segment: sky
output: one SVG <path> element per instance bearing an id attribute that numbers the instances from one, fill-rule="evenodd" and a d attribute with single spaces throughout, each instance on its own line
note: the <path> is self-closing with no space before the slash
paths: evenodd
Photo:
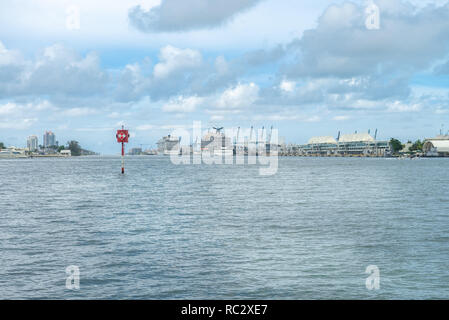
<path id="1" fill-rule="evenodd" d="M 129 147 L 154 148 L 158 139 L 178 128 L 191 128 L 194 121 L 201 121 L 203 130 L 216 126 L 250 128 L 275 127 L 286 142 L 303 144 L 313 136 L 378 130 L 378 139 L 398 138 L 404 142 L 434 136 L 449 129 L 449 22 L 449 1 L 378 0 L 374 1 L 220 0 L 133 0 L 126 1 L 85 0 L 5 0 L 0 2 L 0 142 L 25 148 L 27 136 L 38 135 L 41 144 L 44 131 L 52 130 L 60 144 L 76 139 L 84 148 L 105 154 L 116 154 L 121 151 L 115 140 L 115 131 L 123 125 L 131 132 Z M 373 13 L 373 5 L 378 11 L 378 21 Z"/>

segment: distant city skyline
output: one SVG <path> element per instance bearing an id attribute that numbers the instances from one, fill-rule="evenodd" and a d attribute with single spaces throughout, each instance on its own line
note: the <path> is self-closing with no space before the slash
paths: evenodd
<path id="1" fill-rule="evenodd" d="M 113 6 L 104 0 L 94 1 L 80 0 L 75 2 L 42 0 L 38 2 L 20 1 L 13 5 L 7 2 L 0 2 L 0 142 L 26 148 L 28 136 L 37 135 L 41 141 L 44 131 L 53 131 L 61 145 L 75 139 L 85 148 L 105 154 L 116 154 L 115 130 L 123 124 L 131 131 L 129 147 L 155 148 L 158 140 L 177 128 L 189 128 L 194 120 L 203 121 L 203 127 L 217 125 L 228 127 L 276 127 L 287 142 L 302 144 L 314 136 L 335 136 L 339 131 L 347 133 L 374 131 L 377 127 L 380 139 L 398 138 L 403 141 L 428 138 L 448 131 L 449 99 L 449 1 L 382 0 L 318 1 L 269 0 L 227 1 L 219 8 L 211 1 L 200 2 L 202 11 L 210 14 L 198 16 L 194 9 L 181 0 L 137 0 L 121 1 Z M 366 7 L 374 3 L 379 9 L 379 27 L 368 28 Z M 175 20 L 170 13 L 174 7 L 183 17 Z"/>
<path id="2" fill-rule="evenodd" d="M 56 134 L 50 130 L 44 130 L 42 144 L 38 143 L 39 139 L 35 134 L 27 136 L 23 141 L 13 144 L 4 142 L 8 140 L 0 138 L 0 142 L 5 143 L 5 146 L 11 146 L 29 149 L 37 149 L 41 146 L 45 148 L 52 146 L 66 145 L 68 141 L 74 140 L 79 141 L 78 139 L 68 136 L 60 143 L 56 139 Z M 284 144 L 295 144 L 300 145 L 307 144 L 310 139 L 319 136 L 331 136 L 336 138 L 341 134 L 364 133 L 370 134 L 371 136 L 381 140 L 388 140 L 398 137 L 381 134 L 377 128 L 371 128 L 364 130 L 345 131 L 339 130 L 332 132 L 330 130 L 316 131 L 317 135 L 311 135 L 306 137 L 300 141 L 295 141 L 281 135 L 279 138 L 279 143 Z M 185 129 L 189 132 L 192 128 L 192 124 L 188 125 L 180 125 L 176 126 L 171 130 L 166 129 L 160 130 L 155 130 L 155 132 L 164 132 L 166 133 L 159 136 L 154 135 L 154 140 L 152 137 L 148 140 L 134 140 L 136 129 L 131 129 L 130 132 L 131 136 L 129 146 L 130 149 L 135 149 L 142 148 L 143 150 L 148 149 L 157 149 L 157 142 L 165 135 L 169 135 L 177 129 Z M 399 138 L 403 143 L 412 142 L 418 140 L 431 139 L 439 135 L 449 135 L 449 131 L 444 129 L 442 125 L 439 130 L 433 132 L 428 135 L 413 137 L 413 134 L 404 138 Z M 111 149 L 104 151 L 92 150 L 104 154 L 115 154 L 119 153 L 116 143 L 111 144 Z M 212 124 L 207 128 L 203 128 L 202 132 L 205 134 L 208 130 L 212 130 Z M 113 136 L 115 133 L 118 128 L 115 128 L 110 131 Z M 262 126 L 259 128 L 255 127 L 254 130 L 259 130 L 263 127 L 267 130 L 267 126 Z M 235 129 L 239 126 L 230 126 L 226 127 Z M 282 134 L 282 128 L 278 131 Z M 34 148 L 36 142 L 38 147 Z"/>

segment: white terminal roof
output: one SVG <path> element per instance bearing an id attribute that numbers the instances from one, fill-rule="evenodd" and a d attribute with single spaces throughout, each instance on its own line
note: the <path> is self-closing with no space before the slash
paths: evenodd
<path id="1" fill-rule="evenodd" d="M 437 152 L 449 152 L 449 140 L 437 140 L 429 139 L 431 140 L 426 140 L 425 144 L 430 143 L 433 145 L 433 147 L 437 149 Z"/>
<path id="2" fill-rule="evenodd" d="M 345 142 L 343 143 L 354 142 L 373 142 L 375 141 L 373 137 L 370 134 L 366 133 L 357 133 L 353 134 L 344 134 L 340 137 L 339 142 Z"/>
<path id="3" fill-rule="evenodd" d="M 312 137 L 308 142 L 308 144 L 337 144 L 337 143 L 336 139 L 331 136 L 321 136 L 317 137 Z"/>
<path id="4" fill-rule="evenodd" d="M 434 138 L 428 139 L 429 140 L 449 140 L 449 135 L 438 135 Z"/>

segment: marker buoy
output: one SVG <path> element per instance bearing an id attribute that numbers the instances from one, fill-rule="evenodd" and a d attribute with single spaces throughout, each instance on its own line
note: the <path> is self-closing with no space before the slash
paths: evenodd
<path id="1" fill-rule="evenodd" d="M 128 130 L 125 130 L 124 127 L 123 125 L 121 130 L 117 130 L 116 139 L 117 137 L 117 142 L 122 144 L 122 149 L 121 154 L 122 156 L 121 173 L 124 174 L 124 161 L 125 149 L 124 144 L 127 143 L 128 143 L 129 135 Z"/>

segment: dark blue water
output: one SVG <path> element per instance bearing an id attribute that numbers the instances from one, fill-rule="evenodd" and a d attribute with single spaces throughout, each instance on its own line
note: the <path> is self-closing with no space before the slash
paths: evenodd
<path id="1" fill-rule="evenodd" d="M 0 160 L 0 194 L 1 204 L 0 237 L 0 298 L 34 298 L 201 299 L 259 299 L 410 299 L 449 298 L 449 159 L 393 160 L 386 159 L 280 158 L 278 174 L 271 176 L 259 176 L 258 166 L 194 165 L 172 165 L 167 156 L 128 157 L 126 175 L 120 175 L 120 157 L 94 157 L 59 159 Z M 70 265 L 80 266 L 80 290 L 66 290 L 66 268 Z M 380 289 L 369 291 L 365 285 L 367 265 L 377 265 L 380 271 Z"/>

